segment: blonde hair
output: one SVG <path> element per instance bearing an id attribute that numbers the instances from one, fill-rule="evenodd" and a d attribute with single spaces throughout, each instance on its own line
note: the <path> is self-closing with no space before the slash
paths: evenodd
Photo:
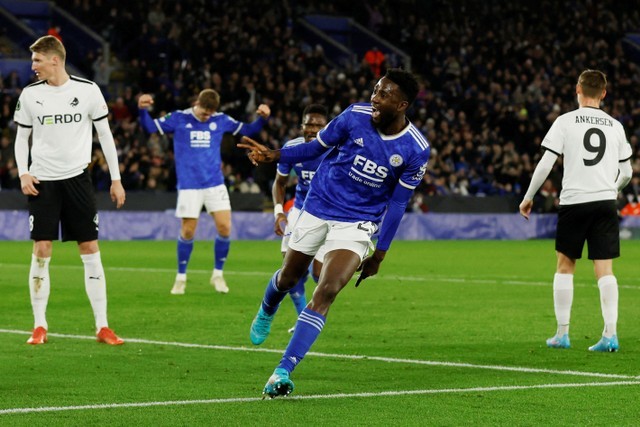
<path id="1" fill-rule="evenodd" d="M 217 111 L 220 103 L 220 96 L 215 90 L 211 89 L 205 89 L 200 92 L 197 101 L 199 106 L 206 110 L 210 110 Z"/>
<path id="2" fill-rule="evenodd" d="M 607 79 L 605 74 L 598 70 L 587 69 L 581 73 L 578 80 L 578 84 L 582 87 L 582 92 L 585 97 L 592 98 L 600 98 L 607 85 Z"/>
<path id="3" fill-rule="evenodd" d="M 48 35 L 38 38 L 30 47 L 31 52 L 43 54 L 47 56 L 54 55 L 58 56 L 64 63 L 66 59 L 66 50 L 64 46 L 60 40 L 53 36 Z"/>

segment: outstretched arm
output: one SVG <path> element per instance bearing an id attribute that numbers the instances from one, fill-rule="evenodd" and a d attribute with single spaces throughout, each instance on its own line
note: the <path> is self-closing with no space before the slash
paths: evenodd
<path id="1" fill-rule="evenodd" d="M 270 110 L 269 106 L 265 104 L 261 104 L 258 108 L 256 112 L 258 117 L 254 122 L 247 124 L 243 124 L 239 132 L 242 136 L 250 136 L 258 133 L 264 126 L 268 121 L 270 114 Z"/>
<path id="2" fill-rule="evenodd" d="M 243 136 L 241 142 L 236 146 L 249 150 L 248 155 L 251 162 L 256 166 L 260 163 L 271 163 L 280 159 L 280 150 L 272 150 L 252 139 L 246 136 Z"/>
<path id="3" fill-rule="evenodd" d="M 153 98 L 148 94 L 143 94 L 138 98 L 138 103 L 140 122 L 143 128 L 147 133 L 152 133 L 160 131 L 149 114 L 148 110 L 154 103 Z"/>

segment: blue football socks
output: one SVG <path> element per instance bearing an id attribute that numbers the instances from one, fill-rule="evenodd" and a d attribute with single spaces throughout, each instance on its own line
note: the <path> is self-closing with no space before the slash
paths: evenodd
<path id="1" fill-rule="evenodd" d="M 307 272 L 290 291 L 289 289 L 289 294 L 293 302 L 296 309 L 298 316 L 302 311 L 306 307 L 307 303 L 305 292 L 305 283 L 309 274 Z"/>
<path id="2" fill-rule="evenodd" d="M 186 274 L 188 263 L 193 249 L 194 241 L 192 238 L 191 240 L 183 239 L 180 235 L 177 242 L 177 249 L 178 271 L 179 274 Z"/>
<path id="3" fill-rule="evenodd" d="M 217 236 L 215 240 L 214 246 L 215 268 L 217 270 L 222 270 L 228 255 L 230 247 L 230 237 Z"/>
<path id="4" fill-rule="evenodd" d="M 326 320 L 324 316 L 307 308 L 305 308 L 300 315 L 296 324 L 294 333 L 285 351 L 278 367 L 284 369 L 289 372 L 293 371 L 307 353 L 319 335 L 323 328 Z"/>
<path id="5" fill-rule="evenodd" d="M 277 310 L 280 304 L 287 294 L 289 292 L 283 292 L 277 289 L 277 280 L 280 272 L 280 268 L 274 274 L 267 285 L 261 306 L 264 312 L 269 315 L 273 315 Z"/>

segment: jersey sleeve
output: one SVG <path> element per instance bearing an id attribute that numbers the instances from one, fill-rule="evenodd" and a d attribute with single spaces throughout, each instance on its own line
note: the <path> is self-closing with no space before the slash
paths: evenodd
<path id="1" fill-rule="evenodd" d="M 18 102 L 17 102 L 14 114 L 14 121 L 18 124 L 23 127 L 32 127 L 32 117 L 29 110 L 28 106 L 27 97 L 28 96 L 26 91 L 23 91 L 19 98 Z"/>
<path id="2" fill-rule="evenodd" d="M 349 134 L 349 123 L 352 112 L 352 106 L 350 106 L 340 114 L 337 116 L 318 133 L 316 138 L 320 144 L 327 148 L 339 145 L 347 139 Z"/>
<path id="3" fill-rule="evenodd" d="M 256 120 L 250 123 L 242 123 L 238 131 L 239 134 L 245 136 L 251 136 L 259 133 L 267 122 L 268 121 L 264 119 L 260 115 Z"/>
<path id="4" fill-rule="evenodd" d="M 163 132 L 160 133 L 174 133 L 178 123 L 179 119 L 178 114 L 172 113 L 168 113 L 168 114 L 154 121 L 157 127 Z"/>
<path id="5" fill-rule="evenodd" d="M 97 84 L 92 84 L 92 89 L 93 93 L 92 100 L 93 104 L 90 112 L 91 120 L 96 121 L 101 120 L 107 118 L 109 113 L 107 104 L 101 91 Z"/>
<path id="6" fill-rule="evenodd" d="M 288 163 L 278 163 L 277 166 L 277 173 L 280 175 L 284 176 L 288 176 L 290 173 L 292 169 L 292 165 Z"/>
<path id="7" fill-rule="evenodd" d="M 562 156 L 564 149 L 564 137 L 563 126 L 561 126 L 561 117 L 556 119 L 545 136 L 542 142 L 542 147 L 554 153 L 558 156 Z"/>
<path id="8" fill-rule="evenodd" d="M 234 135 L 237 135 L 243 127 L 243 123 L 238 121 L 231 117 L 226 114 L 222 114 L 221 121 L 220 119 L 219 125 L 224 133 L 230 133 Z M 245 135 L 244 133 L 241 134 Z"/>
<path id="9" fill-rule="evenodd" d="M 399 178 L 399 184 L 408 189 L 413 190 L 420 184 L 426 171 L 430 154 L 430 148 L 428 147 L 414 156 L 411 162 Z"/>
<path id="10" fill-rule="evenodd" d="M 625 135 L 624 129 L 621 124 L 618 129 L 620 136 L 618 139 L 619 143 L 619 162 L 623 162 L 630 159 L 632 156 L 632 148 Z"/>

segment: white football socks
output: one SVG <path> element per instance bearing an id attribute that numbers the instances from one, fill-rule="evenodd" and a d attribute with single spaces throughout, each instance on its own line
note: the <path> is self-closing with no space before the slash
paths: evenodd
<path id="1" fill-rule="evenodd" d="M 600 292 L 600 297 L 602 314 L 605 325 L 603 333 L 603 336 L 610 338 L 617 333 L 616 329 L 618 314 L 618 303 L 619 297 L 617 281 L 615 276 L 611 275 L 603 276 L 598 280 L 598 285 Z"/>
<path id="2" fill-rule="evenodd" d="M 554 304 L 554 309 L 558 327 L 557 332 L 558 337 L 568 333 L 569 329 L 570 318 L 573 296 L 573 274 L 564 274 L 556 273 L 554 276 L 553 286 Z"/>
<path id="3" fill-rule="evenodd" d="M 32 258 L 29 275 L 29 283 L 31 303 L 34 316 L 34 329 L 38 327 L 43 327 L 48 331 L 48 325 L 46 319 L 46 310 L 50 293 L 50 284 L 49 269 L 50 257 L 43 258 L 39 258 L 32 254 Z"/>
<path id="4" fill-rule="evenodd" d="M 97 332 L 103 327 L 108 327 L 107 318 L 107 305 L 106 282 L 103 267 L 101 262 L 100 251 L 93 254 L 81 255 L 81 258 L 84 264 L 85 280 L 85 288 L 93 310 Z"/>

